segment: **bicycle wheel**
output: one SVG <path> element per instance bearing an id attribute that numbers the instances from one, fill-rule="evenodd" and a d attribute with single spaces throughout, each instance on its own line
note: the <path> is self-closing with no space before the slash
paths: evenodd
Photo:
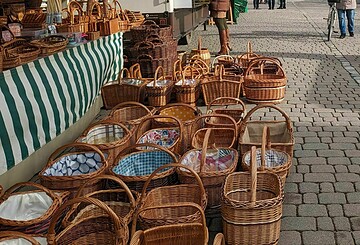
<path id="1" fill-rule="evenodd" d="M 333 32 L 335 21 L 335 11 L 333 8 L 330 13 L 330 21 L 328 21 L 328 30 L 327 37 L 328 39 L 326 40 L 330 41 L 331 37 L 331 36 Z"/>

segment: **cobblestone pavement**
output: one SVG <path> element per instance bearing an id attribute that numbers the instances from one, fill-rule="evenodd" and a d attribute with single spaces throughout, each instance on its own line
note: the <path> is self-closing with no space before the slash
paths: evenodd
<path id="1" fill-rule="evenodd" d="M 285 198 L 283 210 L 280 245 L 312 244 L 317 245 L 344 244 L 348 245 L 360 244 L 360 145 L 359 141 L 360 121 L 359 117 L 360 103 L 359 95 L 360 91 L 360 16 L 358 10 L 355 21 L 355 39 L 348 36 L 344 39 L 338 39 L 339 33 L 333 35 L 331 42 L 326 42 L 326 20 L 328 9 L 327 2 L 313 1 L 296 1 L 288 2 L 286 10 L 268 10 L 267 5 L 261 4 L 258 10 L 252 10 L 252 2 L 249 2 L 249 12 L 240 15 L 238 24 L 230 26 L 231 42 L 234 49 L 232 55 L 245 53 L 247 41 L 251 41 L 254 52 L 267 56 L 277 56 L 282 62 L 288 78 L 288 85 L 285 99 L 279 106 L 287 112 L 293 122 L 296 140 L 294 151 L 293 165 L 285 187 Z M 214 53 L 219 50 L 218 38 L 215 26 L 208 26 L 206 31 L 199 27 L 195 32 L 193 41 L 201 34 L 204 46 Z M 210 231 L 220 231 L 221 223 L 219 219 L 214 219 L 209 221 Z M 191 45 L 181 47 L 185 49 L 195 48 L 196 42 L 192 41 Z M 263 117 L 275 117 L 273 113 L 268 112 Z"/>

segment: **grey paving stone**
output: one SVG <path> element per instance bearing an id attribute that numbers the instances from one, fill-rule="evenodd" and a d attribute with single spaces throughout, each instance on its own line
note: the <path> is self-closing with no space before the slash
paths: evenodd
<path id="1" fill-rule="evenodd" d="M 303 244 L 306 245 L 316 245 L 323 244 L 330 245 L 335 244 L 335 240 L 333 232 L 327 231 L 304 231 L 302 234 L 303 240 Z"/>
<path id="2" fill-rule="evenodd" d="M 283 216 L 282 221 L 281 229 L 285 231 L 303 231 L 316 230 L 316 219 L 313 217 L 284 217 Z"/>
<path id="3" fill-rule="evenodd" d="M 360 231 L 354 231 L 353 233 L 352 231 L 353 238 L 355 242 L 355 245 L 360 245 Z"/>
<path id="4" fill-rule="evenodd" d="M 358 216 L 359 216 L 360 212 L 360 204 L 345 204 L 344 207 L 345 216 L 349 217 Z"/>
<path id="5" fill-rule="evenodd" d="M 343 181 L 356 182 L 360 181 L 360 175 L 353 173 L 336 173 L 335 176 L 336 180 L 339 181 Z"/>
<path id="6" fill-rule="evenodd" d="M 345 217 L 334 217 L 333 220 L 335 227 L 336 230 L 339 231 L 351 231 L 350 223 L 349 218 Z"/>
<path id="7" fill-rule="evenodd" d="M 322 157 L 302 157 L 298 158 L 299 165 L 300 164 L 312 165 L 319 164 L 326 164 L 327 162 L 325 157 L 321 158 Z"/>
<path id="8" fill-rule="evenodd" d="M 347 164 L 351 164 L 351 162 L 349 158 L 345 157 L 331 157 L 329 158 L 328 159 L 328 164 L 335 165 L 341 164 L 343 165 Z"/>
<path id="9" fill-rule="evenodd" d="M 302 245 L 301 233 L 296 231 L 282 231 L 280 235 L 279 243 L 277 244 L 282 245 Z"/>
<path id="10" fill-rule="evenodd" d="M 317 194 L 313 193 L 305 193 L 303 196 L 303 203 L 308 204 L 316 204 L 320 201 L 318 201 L 318 197 Z"/>
<path id="11" fill-rule="evenodd" d="M 352 193 L 348 193 L 346 194 L 348 202 L 349 203 L 360 203 L 360 192 L 354 192 Z M 360 216 L 360 213 L 359 214 Z"/>
<path id="12" fill-rule="evenodd" d="M 283 207 L 283 214 L 282 212 L 283 217 L 289 216 L 293 216 L 293 217 L 297 216 L 297 207 L 296 205 L 284 204 Z"/>
<path id="13" fill-rule="evenodd" d="M 355 144 L 345 143 L 334 143 L 330 144 L 330 149 L 339 150 L 337 149 L 344 150 L 351 150 L 356 149 Z"/>
<path id="14" fill-rule="evenodd" d="M 311 166 L 311 172 L 314 173 L 334 173 L 335 171 L 334 167 L 331 165 L 313 165 L 315 166 Z"/>
<path id="15" fill-rule="evenodd" d="M 328 217 L 318 217 L 317 220 L 317 230 L 323 230 L 332 231 L 334 230 L 334 226 L 332 218 Z"/>
<path id="16" fill-rule="evenodd" d="M 304 138 L 302 143 L 305 143 L 303 142 L 308 143 L 320 143 L 320 138 L 318 137 L 306 137 Z"/>
<path id="17" fill-rule="evenodd" d="M 344 136 L 346 137 L 333 137 L 332 139 L 334 143 L 358 143 L 358 139 L 355 137 L 348 137 Z"/>
<path id="18" fill-rule="evenodd" d="M 352 164 L 356 164 L 359 165 L 360 163 L 360 158 L 358 157 L 352 157 L 354 158 L 350 158 L 350 160 Z"/>
<path id="19" fill-rule="evenodd" d="M 300 192 L 298 190 L 298 185 L 295 183 L 286 183 L 284 187 L 284 191 L 287 193 L 296 193 Z"/>
<path id="20" fill-rule="evenodd" d="M 322 217 L 328 216 L 327 210 L 325 205 L 311 204 L 303 204 L 298 206 L 298 212 L 299 216 L 312 217 L 319 217 L 324 216 Z"/>
<path id="21" fill-rule="evenodd" d="M 335 191 L 338 192 L 351 192 L 355 191 L 354 186 L 354 184 L 350 182 L 336 182 L 335 184 L 334 182 Z"/>
<path id="22" fill-rule="evenodd" d="M 349 172 L 353 173 L 360 174 L 360 165 L 350 165 L 348 166 Z"/>
<path id="23" fill-rule="evenodd" d="M 338 204 L 329 204 L 328 206 L 327 204 L 328 213 L 330 217 L 340 217 L 344 216 L 343 208 L 342 205 Z"/>
<path id="24" fill-rule="evenodd" d="M 323 157 L 340 157 L 345 156 L 344 152 L 341 150 L 318 150 L 317 152 L 318 156 Z M 349 151 L 351 151 L 350 149 Z M 348 156 L 347 154 L 346 156 Z"/>
<path id="25" fill-rule="evenodd" d="M 334 192 L 334 190 L 333 183 L 329 183 L 325 182 L 326 183 L 320 183 L 320 191 L 325 193 L 326 192 Z"/>
<path id="26" fill-rule="evenodd" d="M 293 173 L 287 177 L 286 182 L 289 183 L 299 183 L 303 182 L 303 174 L 297 173 Z"/>
<path id="27" fill-rule="evenodd" d="M 318 183 L 304 182 L 303 183 L 299 183 L 299 189 L 300 193 L 319 193 L 319 185 Z"/>
<path id="28" fill-rule="evenodd" d="M 296 169 L 297 169 L 297 173 L 309 173 L 310 171 L 310 167 L 307 165 L 298 165 Z"/>
<path id="29" fill-rule="evenodd" d="M 335 178 L 333 174 L 329 173 L 308 173 L 304 174 L 304 181 L 307 182 L 335 182 Z"/>
<path id="30" fill-rule="evenodd" d="M 351 219 L 350 217 L 350 221 L 352 229 L 352 230 L 359 231 L 360 231 L 360 217 L 352 217 Z"/>
<path id="31" fill-rule="evenodd" d="M 317 155 L 315 150 L 295 150 L 294 152 L 294 156 L 298 158 L 305 157 L 316 157 Z"/>
<path id="32" fill-rule="evenodd" d="M 302 146 L 304 150 L 320 150 L 329 149 L 329 148 L 328 144 L 318 143 L 305 143 L 307 144 L 303 144 Z"/>
<path id="33" fill-rule="evenodd" d="M 360 157 L 360 151 L 358 150 L 345 150 L 345 155 L 348 157 Z"/>
<path id="34" fill-rule="evenodd" d="M 336 232 L 335 236 L 336 238 L 336 244 L 339 245 L 355 245 L 354 240 L 351 232 L 348 232 L 343 231 L 339 232 Z"/>
<path id="35" fill-rule="evenodd" d="M 302 196 L 301 194 L 289 193 L 285 193 L 284 200 L 284 204 L 301 204 L 302 202 Z"/>
<path id="36" fill-rule="evenodd" d="M 355 187 L 356 191 L 360 191 L 360 182 L 356 182 L 358 183 L 355 183 Z"/>
<path id="37" fill-rule="evenodd" d="M 343 193 L 320 193 L 319 196 L 319 203 L 322 204 L 345 204 L 346 202 L 345 194 Z"/>
<path id="38" fill-rule="evenodd" d="M 336 172 L 339 173 L 347 173 L 348 171 L 348 169 L 346 165 L 334 165 L 335 169 Z"/>

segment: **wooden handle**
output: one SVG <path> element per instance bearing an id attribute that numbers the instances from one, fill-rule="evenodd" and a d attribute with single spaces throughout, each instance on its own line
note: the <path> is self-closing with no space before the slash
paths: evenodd
<path id="1" fill-rule="evenodd" d="M 262 136 L 261 153 L 261 165 L 260 169 L 263 171 L 264 171 L 266 166 L 265 163 L 266 157 L 265 159 L 266 151 L 267 150 L 271 148 L 270 135 L 270 128 L 266 126 L 264 126 Z"/>
<path id="2" fill-rule="evenodd" d="M 251 181 L 250 200 L 250 205 L 254 207 L 256 202 L 257 184 L 257 169 L 256 152 L 256 148 L 257 147 L 253 146 L 251 148 L 250 158 L 251 157 L 250 163 L 251 171 L 250 169 Z"/>
<path id="3" fill-rule="evenodd" d="M 281 73 L 279 75 L 283 76 L 284 77 L 286 76 L 284 70 L 278 61 L 273 58 L 265 57 L 260 57 L 251 61 L 248 66 L 244 74 L 245 77 L 249 75 L 253 70 L 253 69 L 257 68 L 258 64 L 262 62 L 264 63 L 267 62 L 274 64 Z M 261 69 L 261 74 L 263 74 L 263 72 Z"/>
<path id="4" fill-rule="evenodd" d="M 124 102 L 117 105 L 110 111 L 109 116 L 110 117 L 111 117 L 115 114 L 117 110 L 128 107 L 140 107 L 144 109 L 147 113 L 147 114 L 151 114 L 151 112 L 146 106 L 141 103 L 137 102 L 133 102 L 129 101 L 130 102 Z"/>
<path id="5" fill-rule="evenodd" d="M 163 78 L 165 74 L 164 75 L 164 70 L 162 66 L 158 66 L 155 72 L 154 78 L 154 82 L 153 86 L 154 88 L 156 84 L 156 80 L 157 82 L 159 78 L 159 73 L 161 70 L 162 76 Z"/>
<path id="6" fill-rule="evenodd" d="M 204 166 L 206 163 L 206 157 L 208 145 L 209 140 L 211 132 L 212 132 L 212 129 L 210 128 L 209 127 L 206 131 L 204 139 L 202 148 L 201 153 L 200 169 L 199 173 L 202 173 Z"/>
<path id="7" fill-rule="evenodd" d="M 31 236 L 27 234 L 20 232 L 16 231 L 12 231 L 8 230 L 9 231 L 1 231 L 0 234 L 0 241 L 5 241 L 6 244 L 6 240 L 10 240 L 15 238 L 22 238 L 28 241 L 33 245 L 42 245 Z"/>
<path id="8" fill-rule="evenodd" d="M 226 105 L 226 107 L 229 105 L 240 105 L 242 110 L 243 110 L 243 114 L 246 114 L 246 106 L 242 100 L 238 98 L 230 97 L 219 97 L 211 101 L 207 107 L 207 111 L 212 111 L 212 106 Z"/>

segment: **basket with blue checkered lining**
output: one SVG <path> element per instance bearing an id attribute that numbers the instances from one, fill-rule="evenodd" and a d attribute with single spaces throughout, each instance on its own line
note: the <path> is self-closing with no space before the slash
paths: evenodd
<path id="1" fill-rule="evenodd" d="M 220 192 L 226 176 L 235 171 L 237 166 L 238 158 L 238 153 L 236 149 L 225 147 L 216 147 L 216 144 L 209 144 L 215 140 L 211 139 L 215 135 L 210 133 L 215 129 L 211 128 L 207 128 L 203 142 L 202 148 L 194 149 L 190 150 L 183 155 L 179 162 L 182 166 L 186 166 L 197 172 L 201 179 L 207 192 L 208 198 L 208 205 L 207 207 L 209 212 L 216 212 L 220 206 Z M 177 169 L 180 182 L 183 183 L 194 183 L 194 177 L 189 172 L 189 171 L 182 168 Z"/>
<path id="2" fill-rule="evenodd" d="M 108 167 L 108 163 L 104 154 L 97 147 L 84 143 L 72 143 L 63 146 L 54 151 L 49 158 L 47 163 L 38 176 L 42 185 L 53 190 L 67 190 L 71 192 L 71 196 L 75 195 L 79 187 L 85 183 L 88 180 L 105 172 Z M 102 187 L 102 183 L 98 182 L 91 186 L 89 186 L 84 190 L 84 194 L 98 190 Z"/>
<path id="3" fill-rule="evenodd" d="M 182 154 L 183 152 L 182 137 L 183 139 L 183 123 L 177 118 L 173 116 L 158 115 L 154 115 L 143 119 L 138 128 L 137 135 L 137 144 L 150 143 L 159 145 L 168 149 L 173 152 L 178 154 Z M 173 122 L 172 125 L 169 125 L 169 121 Z"/>
<path id="4" fill-rule="evenodd" d="M 89 126 L 77 140 L 79 142 L 90 144 L 95 146 L 102 151 L 108 154 L 107 162 L 108 160 L 109 165 L 112 165 L 115 158 L 120 152 L 131 144 L 130 139 L 132 135 L 130 131 L 124 124 L 110 120 L 104 120 Z"/>
<path id="5" fill-rule="evenodd" d="M 257 170 L 260 172 L 268 171 L 269 170 L 274 172 L 280 176 L 283 186 L 285 183 L 288 171 L 291 166 L 291 162 L 289 154 L 283 151 L 276 150 L 271 148 L 270 135 L 270 128 L 264 125 L 263 132 L 261 149 L 256 149 L 256 162 L 259 169 Z M 243 155 L 242 164 L 242 168 L 245 170 L 249 170 L 250 166 L 251 157 L 250 150 Z"/>
<path id="6" fill-rule="evenodd" d="M 178 162 L 178 158 L 169 150 L 161 146 L 149 143 L 145 143 L 143 144 L 137 144 L 130 146 L 122 151 L 115 159 L 115 164 L 110 169 L 111 174 L 116 176 L 126 183 L 130 190 L 141 192 L 144 184 L 151 174 L 159 167 L 166 164 Z M 173 184 L 177 182 L 176 174 L 174 169 L 165 169 L 154 177 L 149 186 L 149 190 L 156 187 L 164 186 Z"/>

